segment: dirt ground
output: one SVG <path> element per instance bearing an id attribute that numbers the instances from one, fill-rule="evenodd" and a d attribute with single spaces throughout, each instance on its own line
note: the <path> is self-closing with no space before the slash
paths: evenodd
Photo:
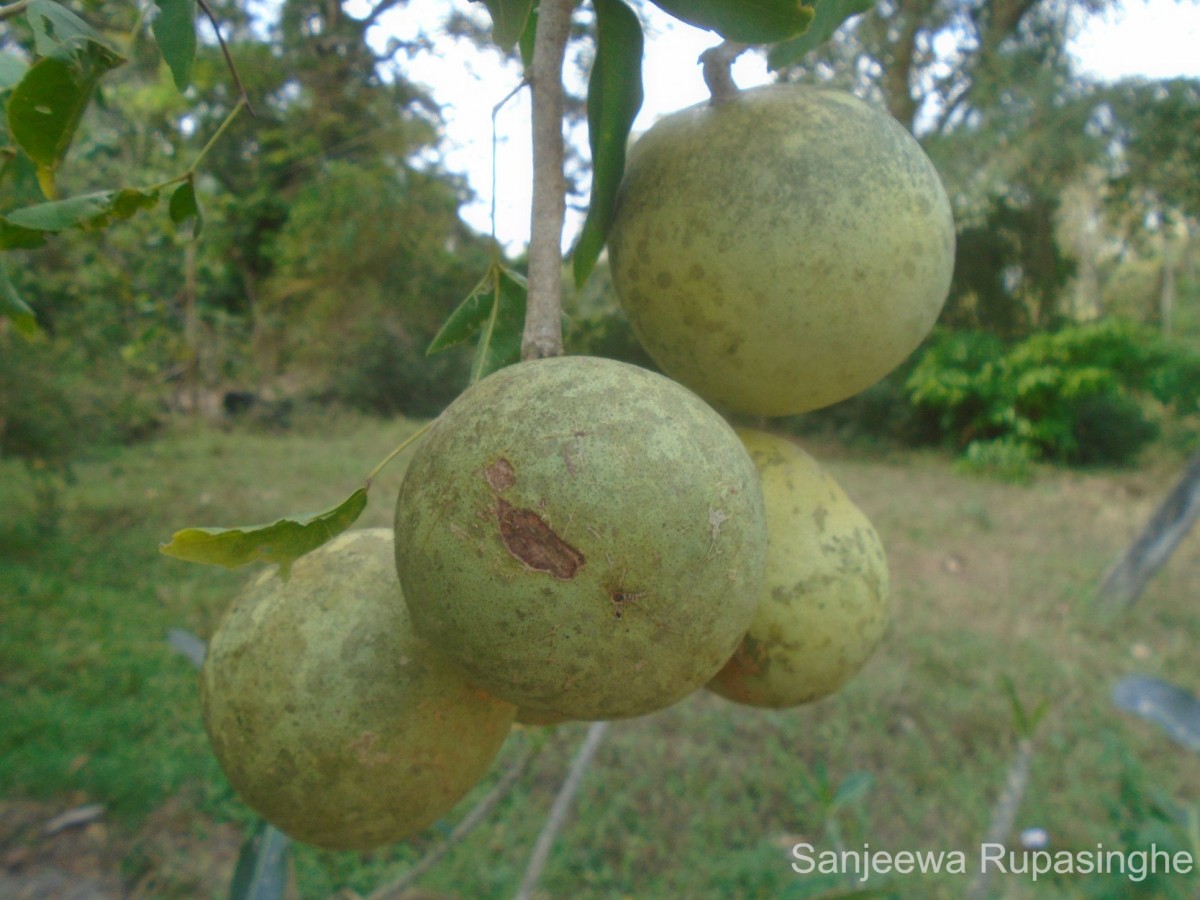
<path id="1" fill-rule="evenodd" d="M 130 900 L 136 898 L 221 896 L 227 892 L 242 838 L 237 826 L 198 823 L 194 812 L 182 800 L 172 800 L 155 811 L 135 835 L 109 820 L 102 809 L 91 806 L 84 797 L 73 797 L 60 804 L 13 801 L 0 802 L 0 896 L 8 900 Z"/>

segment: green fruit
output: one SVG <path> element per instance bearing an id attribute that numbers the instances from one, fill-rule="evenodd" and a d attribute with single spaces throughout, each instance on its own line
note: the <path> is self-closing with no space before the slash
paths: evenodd
<path id="1" fill-rule="evenodd" d="M 440 415 L 413 456 L 396 507 L 396 557 L 404 592 L 417 629 L 486 690 L 517 705 L 527 721 L 608 719 L 638 715 L 668 706 L 708 680 L 728 658 L 750 621 L 762 576 L 766 534 L 757 472 L 740 441 L 724 420 L 695 395 L 662 376 L 628 364 L 588 357 L 562 357 L 521 363 L 499 371 L 468 389 Z"/>
<path id="2" fill-rule="evenodd" d="M 702 104 L 661 119 L 638 141 L 631 152 L 608 242 L 614 286 L 638 338 L 663 371 L 721 408 L 758 415 L 789 415 L 821 407 L 858 393 L 880 379 L 911 353 L 932 327 L 947 296 L 954 262 L 955 233 L 949 202 L 934 167 L 913 137 L 888 115 L 843 92 L 793 85 L 778 85 L 745 91 L 721 105 Z"/>
<path id="3" fill-rule="evenodd" d="M 232 786 L 255 811 L 295 839 L 330 849 L 366 849 L 400 840 L 428 826 L 451 809 L 486 772 L 510 729 L 516 709 L 468 684 L 413 633 L 396 577 L 391 529 L 352 531 L 296 561 L 286 582 L 273 571 L 262 572 L 238 598 L 211 639 L 201 674 L 202 713 L 212 747 Z"/>
<path id="4" fill-rule="evenodd" d="M 868 519 L 814 459 L 789 440 L 745 428 L 739 432 L 762 477 L 769 539 L 765 582 L 752 624 L 730 661 L 707 686 L 726 698 L 753 706 L 781 708 L 813 701 L 835 692 L 860 670 L 881 641 L 890 621 L 887 564 L 882 544 Z"/>

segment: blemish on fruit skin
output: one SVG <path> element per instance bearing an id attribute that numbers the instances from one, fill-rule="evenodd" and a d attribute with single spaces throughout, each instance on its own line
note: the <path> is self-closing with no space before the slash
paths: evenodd
<path id="1" fill-rule="evenodd" d="M 543 519 L 532 510 L 516 508 L 498 496 L 496 503 L 496 517 L 502 542 L 509 554 L 532 570 L 548 573 L 559 580 L 571 580 L 585 563 L 584 555 L 557 535 Z"/>
<path id="2" fill-rule="evenodd" d="M 504 491 L 513 486 L 515 482 L 515 472 L 510 462 L 502 457 L 484 469 L 484 476 L 490 487 L 498 493 Z"/>

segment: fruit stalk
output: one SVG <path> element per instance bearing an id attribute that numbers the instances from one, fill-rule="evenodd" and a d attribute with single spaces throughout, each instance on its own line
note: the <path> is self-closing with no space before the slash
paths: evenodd
<path id="1" fill-rule="evenodd" d="M 545 0 L 540 4 L 532 65 L 532 95 L 533 187 L 528 273 L 528 299 L 521 358 L 526 360 L 562 355 L 561 310 L 561 247 L 565 210 L 564 150 L 563 129 L 564 107 L 562 71 L 574 0 Z"/>
<path id="2" fill-rule="evenodd" d="M 705 51 L 699 57 L 705 82 L 710 92 L 712 104 L 716 105 L 730 100 L 740 92 L 732 76 L 732 65 L 738 56 L 749 48 L 749 44 L 726 41 Z"/>

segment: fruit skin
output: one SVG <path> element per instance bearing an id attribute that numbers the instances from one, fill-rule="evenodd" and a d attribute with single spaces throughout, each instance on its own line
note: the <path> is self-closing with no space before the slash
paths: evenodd
<path id="1" fill-rule="evenodd" d="M 471 686 L 414 634 L 396 579 L 391 529 L 350 531 L 295 562 L 287 582 L 270 569 L 253 580 L 226 614 L 210 642 L 201 674 L 201 708 L 212 747 L 232 786 L 255 811 L 295 839 L 330 849 L 366 849 L 401 840 L 429 825 L 451 809 L 486 772 L 509 731 L 516 708 Z"/>
<path id="2" fill-rule="evenodd" d="M 613 282 L 636 335 L 661 369 L 719 407 L 755 415 L 790 415 L 825 406 L 860 392 L 883 377 L 913 351 L 934 324 L 948 294 L 954 259 L 955 233 L 949 201 L 935 169 L 914 138 L 890 116 L 843 92 L 806 86 L 778 85 L 744 91 L 722 105 L 701 104 L 663 118 L 641 137 L 631 151 L 608 241 Z"/>
<path id="3" fill-rule="evenodd" d="M 877 533 L 865 515 L 812 457 L 789 440 L 755 430 L 738 430 L 761 475 L 765 499 L 769 539 L 765 580 L 758 606 L 749 631 L 728 663 L 707 686 L 713 691 L 731 700 L 752 706 L 782 708 L 814 701 L 837 691 L 859 671 L 881 642 L 890 620 L 889 580 L 885 554 Z"/>
<path id="4" fill-rule="evenodd" d="M 762 576 L 766 535 L 761 493 L 755 468 L 732 428 L 696 395 L 656 373 L 612 360 L 574 356 L 524 362 L 501 370 L 469 388 L 436 421 L 413 456 L 396 507 L 396 558 L 415 627 L 484 689 L 519 706 L 524 721 L 590 720 L 636 716 L 668 706 L 705 683 L 726 661 L 750 622 Z"/>

